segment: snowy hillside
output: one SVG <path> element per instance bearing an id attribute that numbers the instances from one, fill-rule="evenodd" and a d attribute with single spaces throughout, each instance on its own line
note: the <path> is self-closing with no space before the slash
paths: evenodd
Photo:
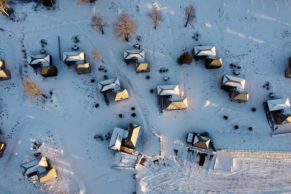
<path id="1" fill-rule="evenodd" d="M 275 135 L 269 125 L 263 107 L 263 102 L 269 99 L 269 93 L 274 93 L 277 98 L 291 98 L 290 80 L 283 76 L 291 53 L 291 1 L 287 0 L 206 0 L 159 0 L 155 1 L 137 0 L 100 0 L 92 4 L 79 4 L 72 0 L 57 0 L 54 10 L 48 10 L 42 6 L 35 8 L 35 3 L 11 2 L 17 21 L 12 21 L 7 17 L 0 14 L 0 58 L 5 60 L 7 68 L 11 71 L 12 79 L 0 82 L 0 128 L 7 147 L 3 156 L 0 160 L 0 193 L 170 193 L 202 193 L 209 192 L 234 193 L 291 192 L 289 183 L 291 142 L 289 133 Z M 112 132 L 114 127 L 126 128 L 130 122 L 141 125 L 142 133 L 136 150 L 146 158 L 145 166 L 139 165 L 137 169 L 124 170 L 113 168 L 119 161 L 120 156 L 108 148 L 110 141 L 98 139 Z M 21 164 L 33 158 L 31 144 L 35 141 L 42 141 L 41 152 L 49 158 L 53 167 L 57 168 L 58 180 L 42 185 L 33 185 L 22 173 Z M 185 147 L 185 138 L 188 131 L 209 132 L 216 148 L 220 151 L 202 167 L 198 166 L 195 156 L 188 153 Z M 179 84 L 182 94 L 188 98 L 188 109 L 184 110 L 161 112 L 157 102 L 156 87 L 163 84 Z M 214 45 L 217 51 L 217 55 L 223 59 L 223 66 L 219 69 L 206 69 L 202 61 L 194 61 L 189 65 L 177 65 L 177 58 L 185 51 L 192 52 L 195 45 Z M 232 74 L 231 63 L 240 65 L 239 76 L 246 80 L 246 88 L 250 95 L 250 100 L 246 103 L 231 102 L 227 93 L 220 88 L 221 77 L 225 74 Z M 60 52 L 70 51 L 74 43 L 71 38 L 78 35 L 80 50 L 84 51 L 92 67 L 92 73 L 79 75 L 62 61 L 59 51 L 58 38 L 60 38 Z M 38 54 L 41 49 L 40 39 L 47 40 L 46 50 L 52 57 L 53 64 L 58 68 L 58 77 L 44 78 L 29 65 L 25 55 Z M 105 79 L 104 74 L 109 78 L 118 77 L 122 85 L 129 92 L 129 99 L 106 105 L 97 83 Z M 137 74 L 133 65 L 126 65 L 123 59 L 123 50 L 132 49 L 135 43 L 140 43 L 145 51 L 145 58 L 150 64 L 150 72 Z M 136 33 L 127 42 L 118 37 L 114 31 L 113 25 L 122 13 L 127 13 L 136 23 Z M 27 79 L 31 80 L 41 88 L 46 96 L 45 101 L 29 98 L 26 94 L 22 82 Z M 196 19 L 190 26 L 184 28 L 184 9 L 192 3 L 196 9 Z M 155 31 L 148 15 L 153 6 L 161 11 L 162 21 Z M 95 15 L 103 16 L 106 23 L 103 35 L 91 26 L 91 17 Z M 93 52 L 97 48 L 102 56 L 103 63 L 94 59 Z M 160 73 L 160 68 L 167 68 L 168 72 Z M 267 82 L 270 84 L 269 90 L 262 86 Z M 291 127 L 287 125 L 284 130 L 288 131 Z M 169 81 L 164 81 L 165 76 L 169 77 Z M 103 65 L 106 71 L 99 69 Z M 198 39 L 192 37 L 199 34 Z M 178 154 L 173 150 L 179 150 Z"/>

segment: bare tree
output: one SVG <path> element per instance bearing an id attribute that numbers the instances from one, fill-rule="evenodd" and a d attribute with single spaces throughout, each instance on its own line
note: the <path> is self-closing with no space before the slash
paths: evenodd
<path id="1" fill-rule="evenodd" d="M 0 12 L 1 12 L 6 15 L 9 16 L 9 12 L 8 14 L 9 10 L 9 7 L 6 1 L 7 0 L 0 0 Z"/>
<path id="2" fill-rule="evenodd" d="M 102 34 L 106 33 L 104 32 L 104 28 L 106 25 L 106 23 L 103 17 L 101 16 L 96 15 L 98 16 L 93 16 L 91 19 L 91 23 L 92 21 L 91 25 L 95 28 L 98 29 L 101 33 Z"/>
<path id="3" fill-rule="evenodd" d="M 132 20 L 132 19 L 128 14 L 124 13 L 119 17 L 114 25 L 115 32 L 117 33 L 119 37 L 123 38 L 124 40 L 128 42 L 130 37 L 134 34 L 135 34 L 136 28 L 136 24 L 134 20 Z"/>
<path id="4" fill-rule="evenodd" d="M 193 22 L 196 17 L 196 10 L 194 6 L 192 5 L 188 5 L 185 9 L 185 22 L 184 27 L 186 28 L 189 24 Z"/>
<path id="5" fill-rule="evenodd" d="M 104 62 L 101 54 L 98 49 L 94 49 L 93 51 L 93 55 L 94 59 L 103 63 Z"/>
<path id="6" fill-rule="evenodd" d="M 150 18 L 152 22 L 154 29 L 156 30 L 160 23 L 161 23 L 162 19 L 162 15 L 160 10 L 158 6 L 157 5 L 153 5 L 152 8 L 152 10 L 148 15 Z"/>
<path id="7" fill-rule="evenodd" d="M 24 90 L 27 96 L 31 97 L 31 98 L 33 101 L 35 97 L 41 97 L 42 101 L 44 101 L 44 96 L 45 96 L 42 90 L 34 81 L 26 79 L 24 79 L 23 82 Z"/>

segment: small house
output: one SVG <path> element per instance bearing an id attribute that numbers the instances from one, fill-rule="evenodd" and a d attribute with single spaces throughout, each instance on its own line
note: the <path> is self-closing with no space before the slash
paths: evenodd
<path id="1" fill-rule="evenodd" d="M 70 66 L 74 65 L 78 74 L 87 74 L 91 72 L 91 64 L 87 62 L 86 61 L 86 57 L 84 52 L 80 51 L 75 51 L 71 52 L 64 52 L 63 55 L 63 62 L 69 66 Z"/>
<path id="2" fill-rule="evenodd" d="M 30 66 L 36 69 L 39 69 L 40 67 L 40 74 L 44 77 L 54 77 L 58 75 L 58 70 L 56 66 L 52 65 L 52 59 L 51 55 L 47 55 L 49 54 L 45 55 L 31 55 L 29 58 L 29 62 Z"/>
<path id="3" fill-rule="evenodd" d="M 0 159 L 2 157 L 4 153 L 6 148 L 6 144 L 4 143 L 0 143 Z"/>
<path id="4" fill-rule="evenodd" d="M 285 71 L 285 77 L 290 78 L 291 78 L 291 57 L 289 57 L 288 64 L 288 65 Z"/>
<path id="5" fill-rule="evenodd" d="M 189 145 L 193 146 L 193 147 L 203 151 L 208 151 L 209 149 L 213 149 L 213 144 L 212 146 L 211 140 L 208 135 L 207 133 L 200 134 L 192 132 L 188 132 L 186 136 L 186 143 Z"/>
<path id="6" fill-rule="evenodd" d="M 245 86 L 246 82 L 245 79 L 228 75 L 224 75 L 221 80 L 221 88 L 229 93 L 229 96 L 232 101 L 243 102 L 247 102 L 249 99 L 249 93 L 245 90 Z"/>
<path id="7" fill-rule="evenodd" d="M 206 58 L 205 64 L 207 69 L 216 69 L 222 67 L 222 58 L 211 57 L 207 57 L 209 58 Z"/>
<path id="8" fill-rule="evenodd" d="M 130 123 L 128 129 L 126 130 L 121 128 L 115 127 L 111 136 L 110 142 L 109 145 L 109 149 L 116 150 L 114 151 L 119 151 L 131 154 L 134 152 L 138 142 L 140 134 L 141 134 L 141 126 L 139 125 Z"/>
<path id="9" fill-rule="evenodd" d="M 193 50 L 193 54 L 194 58 L 203 58 L 212 57 L 216 57 L 216 50 L 215 46 L 195 46 Z"/>
<path id="10" fill-rule="evenodd" d="M 157 90 L 158 102 L 160 106 L 161 110 L 180 110 L 187 109 L 188 107 L 188 103 L 187 98 L 182 96 L 178 85 L 159 85 L 158 87 L 157 85 Z"/>
<path id="11" fill-rule="evenodd" d="M 44 183 L 49 181 L 54 180 L 57 178 L 57 173 L 55 169 L 51 167 L 47 158 L 48 157 L 43 156 L 38 158 L 37 158 L 25 163 L 21 164 L 21 166 L 24 170 L 23 175 L 26 176 L 34 181 L 40 181 L 40 183 Z"/>
<path id="12" fill-rule="evenodd" d="M 114 78 L 110 79 L 104 80 L 98 83 L 99 90 L 103 95 L 106 103 L 109 104 L 108 95 L 114 96 L 113 97 L 116 102 L 123 100 L 130 98 L 129 97 L 128 91 L 126 89 L 122 88 L 120 82 L 118 78 Z"/>
<path id="13" fill-rule="evenodd" d="M 127 64 L 132 63 L 141 63 L 145 61 L 145 53 L 144 49 L 135 49 L 133 50 L 125 50 L 123 54 L 124 58 L 124 60 Z"/>
<path id="14" fill-rule="evenodd" d="M 137 63 L 136 66 L 136 73 L 139 73 L 150 72 L 150 68 L 149 63 L 145 62 L 141 62 L 143 63 Z"/>

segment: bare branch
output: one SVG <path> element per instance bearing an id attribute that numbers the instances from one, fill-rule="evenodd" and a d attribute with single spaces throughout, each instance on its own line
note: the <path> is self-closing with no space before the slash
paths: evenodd
<path id="1" fill-rule="evenodd" d="M 123 38 L 124 40 L 128 42 L 130 37 L 134 34 L 135 34 L 136 28 L 136 24 L 134 20 L 133 21 L 127 13 L 123 14 L 119 17 L 114 25 L 115 32 L 117 33 L 119 37 Z"/>
<path id="2" fill-rule="evenodd" d="M 185 24 L 184 26 L 185 28 L 195 20 L 196 16 L 196 10 L 194 6 L 192 5 L 190 5 L 186 7 L 185 10 Z"/>
<path id="3" fill-rule="evenodd" d="M 29 96 L 32 100 L 36 98 L 34 97 L 41 97 L 42 100 L 44 100 L 44 94 L 42 90 L 34 81 L 26 79 L 24 79 L 23 82 L 24 90 L 27 96 Z"/>
<path id="4" fill-rule="evenodd" d="M 104 32 L 104 28 L 106 25 L 106 23 L 103 17 L 101 16 L 93 16 L 91 19 L 91 24 L 94 28 L 99 29 L 99 30 L 101 33 L 102 34 L 106 33 Z"/>
<path id="5" fill-rule="evenodd" d="M 157 5 L 153 5 L 155 6 L 152 6 L 152 10 L 148 15 L 150 18 L 152 22 L 154 29 L 156 30 L 159 25 L 163 19 L 162 16 L 161 12 L 158 6 Z"/>

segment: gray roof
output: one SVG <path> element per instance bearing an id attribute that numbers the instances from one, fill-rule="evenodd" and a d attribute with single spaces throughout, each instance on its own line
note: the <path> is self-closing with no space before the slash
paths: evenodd
<path id="1" fill-rule="evenodd" d="M 63 55 L 63 61 L 66 62 L 72 62 L 81 63 L 85 63 L 85 53 L 81 51 L 77 51 L 73 52 L 64 52 Z"/>
<path id="2" fill-rule="evenodd" d="M 145 58 L 145 51 L 142 49 L 138 50 L 140 49 L 135 49 L 137 50 L 125 50 L 124 53 L 124 59 L 128 60 L 132 59 L 136 59 L 138 63 L 139 62 L 144 62 Z"/>
<path id="3" fill-rule="evenodd" d="M 49 55 L 30 55 L 29 57 L 29 61 L 28 61 L 30 65 L 35 66 L 33 65 L 49 66 L 51 63 L 50 58 L 52 57 Z"/>
<path id="4" fill-rule="evenodd" d="M 120 82 L 118 78 L 114 78 L 110 79 L 104 80 L 98 83 L 98 85 L 100 92 L 104 92 L 110 90 L 114 90 L 116 92 L 120 90 L 121 90 Z"/>
<path id="5" fill-rule="evenodd" d="M 246 83 L 245 79 L 233 76 L 228 75 L 224 75 L 222 79 L 222 83 L 223 85 L 232 87 L 243 90 L 244 88 L 245 90 L 245 83 Z"/>

